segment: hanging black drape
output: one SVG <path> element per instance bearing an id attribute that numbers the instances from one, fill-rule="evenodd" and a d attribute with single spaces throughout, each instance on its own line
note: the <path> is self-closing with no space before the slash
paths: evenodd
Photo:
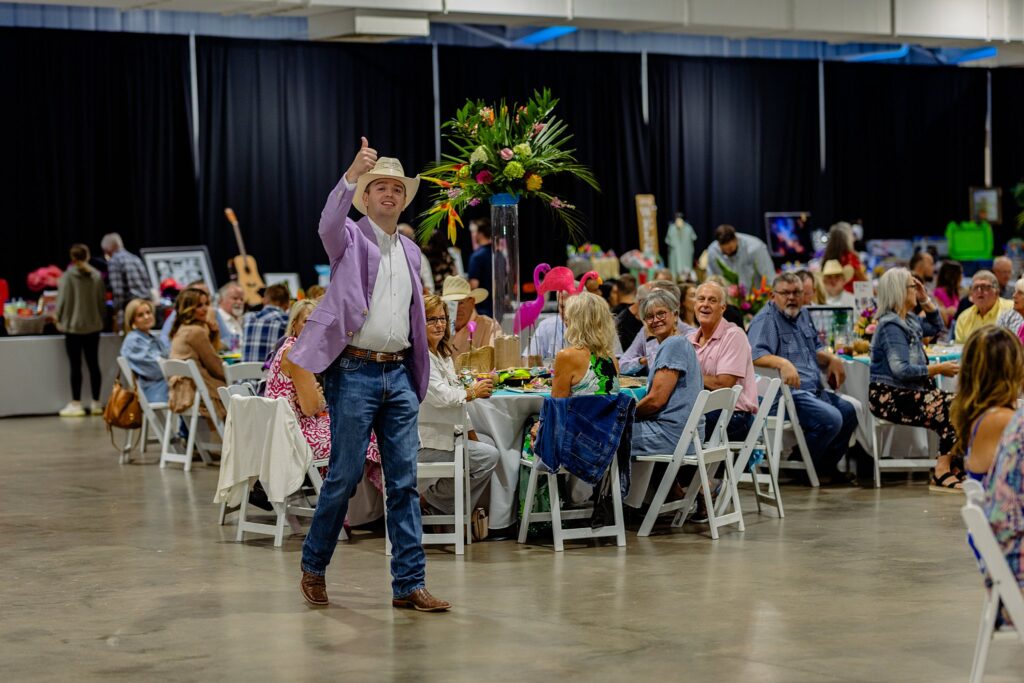
<path id="1" fill-rule="evenodd" d="M 639 240 L 634 195 L 651 191 L 647 178 L 646 133 L 642 120 L 640 56 L 608 53 L 559 53 L 516 50 L 440 47 L 439 52 L 440 95 L 442 120 L 448 120 L 467 99 L 497 102 L 504 98 L 510 107 L 515 102 L 524 102 L 535 91 L 548 86 L 560 101 L 555 114 L 565 120 L 575 137 L 571 144 L 579 160 L 592 168 L 603 190 L 599 193 L 576 181 L 552 181 L 548 186 L 569 199 L 586 217 L 586 239 L 621 253 L 623 249 L 634 248 Z M 520 261 L 523 273 L 529 275 L 536 263 L 564 264 L 567 236 L 548 210 L 532 201 L 521 204 Z M 464 235 L 460 244 L 465 254 L 468 244 Z"/>
<path id="2" fill-rule="evenodd" d="M 1003 222 L 1000 233 L 1007 238 L 1014 234 L 1016 216 L 1022 209 L 1013 198 L 1011 191 L 1014 185 L 1024 180 L 1024 97 L 1024 71 L 1017 69 L 999 69 L 991 71 L 992 85 L 992 142 L 993 186 L 1002 188 L 1003 200 L 1002 204 Z"/>
<path id="3" fill-rule="evenodd" d="M 730 223 L 740 231 L 764 238 L 763 212 L 771 211 L 815 210 L 815 193 L 819 173 L 817 111 L 817 66 L 815 62 L 744 59 L 731 60 L 650 55 L 648 61 L 652 168 L 661 224 L 667 224 L 677 211 L 683 213 L 698 233 L 698 252 L 707 245 L 717 224 Z"/>
<path id="4" fill-rule="evenodd" d="M 919 235 L 942 235 L 949 220 L 968 218 L 969 187 L 984 184 L 984 125 L 986 110 L 986 73 L 982 69 L 829 63 L 825 65 L 826 83 L 827 153 L 829 200 L 836 220 L 862 218 L 868 237 L 904 238 Z"/>
<path id="5" fill-rule="evenodd" d="M 236 209 L 247 247 L 263 272 L 299 272 L 304 286 L 315 282 L 313 265 L 328 262 L 317 232 L 320 213 L 328 195 L 350 163 L 364 134 L 382 156 L 397 157 L 412 176 L 434 157 L 433 97 L 430 47 L 422 46 L 373 46 L 197 38 L 197 54 L 200 107 L 201 185 L 200 206 L 204 242 L 208 245 L 222 277 L 227 259 L 237 253 L 233 234 L 222 213 L 225 205 Z M 416 204 L 406 214 L 413 217 Z"/>
<path id="6" fill-rule="evenodd" d="M 66 266 L 69 246 L 76 242 L 88 243 L 94 254 L 100 254 L 99 240 L 105 232 L 119 232 L 131 252 L 145 246 L 193 244 L 199 241 L 189 117 L 188 42 L 186 37 L 49 30 L 0 29 L 0 91 L 5 99 L 0 111 L 3 150 L 0 177 L 3 199 L 4 248 L 0 252 L 0 276 L 8 278 L 15 294 L 27 294 L 24 275 L 37 267 L 51 263 Z"/>

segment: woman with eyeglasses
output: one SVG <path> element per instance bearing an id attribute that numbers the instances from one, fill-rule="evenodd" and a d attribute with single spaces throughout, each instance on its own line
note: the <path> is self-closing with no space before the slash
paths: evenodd
<path id="1" fill-rule="evenodd" d="M 646 396 L 637 403 L 632 435 L 632 455 L 673 453 L 675 449 L 697 397 L 703 387 L 703 379 L 695 350 L 687 338 L 677 335 L 680 302 L 678 297 L 664 290 L 657 289 L 652 292 L 641 302 L 639 312 L 649 334 L 655 337 L 659 345 L 649 371 Z"/>
<path id="2" fill-rule="evenodd" d="M 923 427 L 936 432 L 939 438 L 939 451 L 930 485 L 931 490 L 944 492 L 959 491 L 961 476 L 951 465 L 957 434 L 949 415 L 953 395 L 937 388 L 933 380 L 936 375 L 952 377 L 959 371 L 958 363 L 951 361 L 929 364 L 922 340 L 922 323 L 912 311 L 925 294 L 923 284 L 904 268 L 896 268 L 885 273 L 879 280 L 877 297 L 878 321 L 871 347 L 871 365 L 869 391 L 870 408 L 873 415 L 897 424 Z M 927 317 L 933 323 L 940 323 L 938 310 L 933 306 Z"/>
<path id="3" fill-rule="evenodd" d="M 456 373 L 452 357 L 451 332 L 447 306 L 440 296 L 432 295 L 424 297 L 430 366 L 428 390 L 420 409 L 418 426 L 420 445 L 418 458 L 420 462 L 452 461 L 456 438 L 455 425 L 461 425 L 468 430 L 468 451 L 471 501 L 471 509 L 475 506 L 488 483 L 499 458 L 499 450 L 488 444 L 480 442 L 464 414 L 464 407 L 467 402 L 491 397 L 494 383 L 491 379 L 478 379 L 468 387 L 463 386 Z M 452 514 L 454 510 L 454 490 L 453 479 L 430 480 L 421 491 L 421 500 L 429 507 L 441 514 Z"/>

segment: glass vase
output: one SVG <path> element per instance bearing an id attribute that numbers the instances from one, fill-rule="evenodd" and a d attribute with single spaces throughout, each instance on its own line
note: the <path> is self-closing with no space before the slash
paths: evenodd
<path id="1" fill-rule="evenodd" d="M 493 195 L 490 199 L 491 209 L 492 255 L 493 281 L 491 285 L 494 318 L 501 328 L 503 334 L 512 336 L 515 316 L 520 306 L 519 267 L 519 236 L 518 195 L 502 193 Z"/>

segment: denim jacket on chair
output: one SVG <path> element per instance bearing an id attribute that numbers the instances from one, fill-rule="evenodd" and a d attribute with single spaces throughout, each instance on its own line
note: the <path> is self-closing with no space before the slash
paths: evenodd
<path id="1" fill-rule="evenodd" d="M 591 485 L 597 485 L 610 465 L 613 456 L 619 455 L 620 475 L 625 494 L 628 490 L 628 473 L 632 424 L 636 403 L 630 394 L 624 392 L 612 395 L 590 395 L 565 398 L 545 398 L 541 413 L 541 425 L 534 450 L 548 468 L 555 472 L 560 467 Z"/>
<path id="2" fill-rule="evenodd" d="M 930 388 L 931 384 L 928 373 L 928 361 L 922 341 L 922 327 L 917 317 L 909 313 L 905 320 L 892 311 L 885 314 L 879 319 L 871 346 L 871 360 L 870 381 L 903 388 Z"/>

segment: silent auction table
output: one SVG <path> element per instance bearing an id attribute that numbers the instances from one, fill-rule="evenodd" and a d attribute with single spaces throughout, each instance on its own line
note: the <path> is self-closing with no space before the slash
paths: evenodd
<path id="1" fill-rule="evenodd" d="M 507 527 L 517 520 L 518 514 L 517 490 L 523 439 L 523 429 L 530 416 L 540 413 L 545 398 L 551 395 L 547 392 L 527 392 L 508 390 L 496 390 L 490 398 L 468 402 L 468 411 L 474 430 L 494 443 L 500 454 L 499 461 L 492 475 L 490 487 L 489 527 L 496 529 Z M 638 400 L 645 394 L 645 389 L 622 389 L 632 393 Z"/>
<path id="2" fill-rule="evenodd" d="M 4 387 L 0 395 L 0 417 L 24 415 L 54 415 L 71 400 L 69 363 L 65 352 L 64 335 L 0 336 L 0 386 Z M 120 335 L 109 333 L 100 335 L 99 360 L 103 376 L 101 384 L 101 401 L 105 403 L 117 370 L 116 360 L 123 339 Z M 86 405 L 91 398 L 89 372 L 83 358 L 82 368 L 83 378 L 82 399 Z"/>

